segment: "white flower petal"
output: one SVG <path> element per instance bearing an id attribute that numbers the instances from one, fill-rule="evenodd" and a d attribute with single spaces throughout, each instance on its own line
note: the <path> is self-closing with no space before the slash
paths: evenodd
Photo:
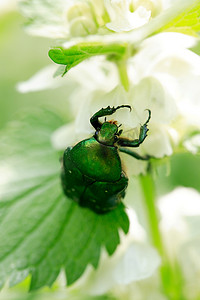
<path id="1" fill-rule="evenodd" d="M 64 85 L 68 90 L 68 92 L 70 99 L 74 94 L 75 96 L 72 101 L 76 100 L 76 104 L 80 98 L 75 94 L 77 93 L 78 95 L 80 90 L 84 98 L 84 92 L 88 95 L 91 91 L 95 90 L 98 85 L 99 87 L 99 82 L 101 82 L 101 89 L 105 91 L 109 91 L 113 89 L 119 82 L 118 76 L 116 70 L 115 64 L 105 61 L 104 57 L 97 57 L 85 61 L 73 68 L 63 77 L 59 76 L 55 78 L 55 73 L 57 72 L 58 66 L 54 64 L 46 67 L 42 69 L 26 81 L 18 83 L 17 86 L 18 91 L 22 93 L 38 91 L 48 89 L 53 89 Z M 71 92 L 74 91 L 74 93 Z"/>
<path id="2" fill-rule="evenodd" d="M 129 73 L 134 83 L 140 82 L 145 77 L 152 76 L 159 81 L 165 91 L 168 91 L 166 96 L 170 101 L 169 107 L 172 113 L 178 111 L 185 119 L 186 123 L 196 126 L 200 126 L 200 121 L 199 117 L 200 111 L 200 100 L 199 102 L 200 86 L 198 83 L 200 79 L 200 57 L 186 48 L 192 47 L 196 41 L 196 39 L 182 34 L 174 33 L 162 33 L 146 40 L 141 47 L 141 51 L 132 59 L 133 64 L 130 64 L 130 68 Z M 171 106 L 173 100 L 176 104 L 176 108 Z"/>
<path id="3" fill-rule="evenodd" d="M 146 174 L 147 167 L 148 163 L 145 161 L 138 160 L 133 157 L 129 155 L 124 153 L 120 153 L 120 156 L 122 160 L 124 170 L 128 176 L 129 177 L 133 175 L 133 176 L 137 176 L 141 174 Z M 141 155 L 143 155 L 140 150 L 136 149 L 133 149 L 129 148 L 129 150 L 131 150 Z"/>
<path id="4" fill-rule="evenodd" d="M 100 265 L 97 271 L 90 276 L 91 280 L 88 285 L 88 288 L 86 284 L 86 291 L 93 295 L 98 295 L 103 294 L 111 290 L 117 286 L 127 285 L 135 281 L 141 280 L 151 276 L 159 266 L 161 261 L 159 256 L 156 250 L 151 247 L 144 244 L 140 244 L 135 242 L 131 242 L 123 252 L 110 258 L 105 258 Z"/>
<path id="5" fill-rule="evenodd" d="M 200 111 L 200 98 L 199 100 L 200 88 L 199 82 L 200 80 L 200 75 L 195 75 L 193 71 L 192 70 L 187 72 L 183 73 L 185 75 L 176 80 L 168 75 L 168 79 L 166 82 L 166 76 L 160 79 L 163 81 L 165 80 L 165 82 L 166 88 L 170 89 L 171 92 L 176 100 L 177 106 L 179 113 L 184 119 L 184 121 L 187 127 L 189 127 L 188 125 L 194 126 L 199 128 L 200 126 L 200 117 L 199 119 Z M 200 57 L 199 60 L 200 62 Z"/>
<path id="6" fill-rule="evenodd" d="M 77 128 L 82 132 L 91 133 L 95 130 L 91 126 L 89 121 L 92 115 L 102 108 L 106 108 L 108 106 L 116 106 L 125 104 L 129 104 L 128 97 L 127 93 L 124 91 L 123 87 L 119 86 L 108 93 L 103 90 L 96 90 L 96 92 L 90 93 L 90 97 L 79 102 L 79 108 L 77 112 L 76 123 Z M 132 128 L 138 124 L 138 119 L 134 118 L 135 114 L 134 111 L 130 112 L 129 108 L 123 108 L 118 111 L 113 115 L 107 116 L 107 120 L 117 120 L 118 124 L 122 123 L 121 124 L 127 127 Z M 104 121 L 104 118 L 101 119 Z"/>
<path id="7" fill-rule="evenodd" d="M 200 266 L 200 259 L 199 255 L 200 247 L 200 241 L 199 237 L 200 231 L 200 193 L 191 188 L 180 187 L 161 198 L 158 203 L 162 215 L 161 228 L 169 252 L 173 259 L 176 255 L 185 279 L 185 289 L 189 295 L 195 295 L 199 294 L 199 285 L 198 285 Z"/>
<path id="8" fill-rule="evenodd" d="M 18 83 L 16 87 L 19 92 L 24 93 L 30 92 L 39 91 L 47 89 L 53 89 L 58 87 L 62 85 L 63 83 L 63 79 L 58 78 L 54 78 L 53 76 L 56 71 L 57 67 L 56 65 L 51 65 L 49 66 L 48 66 L 38 72 L 28 80 L 23 82 Z"/>
<path id="9" fill-rule="evenodd" d="M 170 235 L 174 234 L 173 235 L 177 237 L 177 241 L 176 246 L 182 243 L 187 237 L 187 231 L 188 231 L 186 222 L 183 220 L 187 216 L 200 216 L 200 195 L 195 189 L 189 188 L 179 187 L 174 190 L 170 193 L 160 198 L 158 205 L 160 211 L 162 216 L 161 225 L 162 230 L 166 236 L 168 232 L 168 239 L 170 244 Z"/>
<path id="10" fill-rule="evenodd" d="M 97 88 L 108 92 L 109 91 L 113 89 L 119 82 L 118 75 L 116 71 L 116 67 L 113 63 L 106 61 L 104 57 L 98 57 L 92 58 L 83 62 L 79 65 L 74 68 L 71 69 L 67 75 L 68 77 L 72 78 L 83 87 L 81 88 L 89 91 L 96 90 Z"/>
<path id="11" fill-rule="evenodd" d="M 143 151 L 147 154 L 151 156 L 159 158 L 163 158 L 164 156 L 168 156 L 172 155 L 173 151 L 172 144 L 170 137 L 168 133 L 168 128 L 159 124 L 155 125 L 155 124 L 149 126 L 149 131 L 150 133 L 144 142 L 141 146 Z"/>
<path id="12" fill-rule="evenodd" d="M 185 247 L 186 243 L 193 240 L 194 242 L 196 237 L 199 237 L 200 209 L 200 194 L 196 190 L 192 188 L 178 187 L 168 194 L 161 197 L 158 202 L 158 206 L 162 216 L 160 226 L 165 242 L 165 244 L 168 249 L 169 254 L 177 256 L 180 250 L 180 254 Z"/>
<path id="13" fill-rule="evenodd" d="M 174 222 L 178 221 L 178 219 L 183 217 L 184 216 L 191 216 L 200 215 L 200 194 L 195 189 L 191 188 L 178 187 L 170 193 L 160 198 L 159 203 L 159 208 L 163 217 L 171 223 L 171 221 Z"/>
<path id="14" fill-rule="evenodd" d="M 197 134 L 195 135 L 183 142 L 184 147 L 189 151 L 194 154 L 198 154 L 196 153 L 200 151 L 200 134 Z"/>
<path id="15" fill-rule="evenodd" d="M 140 244 L 132 243 L 121 258 L 118 263 L 113 270 L 113 277 L 116 284 L 126 285 L 134 281 L 136 281 L 150 277 L 155 271 L 161 263 L 161 260 L 156 250 L 149 246 Z"/>
<path id="16" fill-rule="evenodd" d="M 140 81 L 138 85 L 135 86 L 133 85 L 130 91 L 130 101 L 134 110 L 135 110 L 137 115 L 140 116 L 141 122 L 144 122 L 147 117 L 147 112 L 145 112 L 146 109 L 150 109 L 152 113 L 151 119 L 151 123 L 153 122 L 162 124 L 167 123 L 174 119 L 177 113 L 176 105 L 174 100 L 167 91 L 164 87 L 157 79 L 152 77 L 148 77 Z"/>
<path id="17" fill-rule="evenodd" d="M 75 134 L 75 126 L 74 122 L 67 124 L 59 128 L 55 131 L 53 133 L 51 137 L 51 141 L 54 148 L 58 150 L 63 150 L 70 146 L 73 146 L 77 140 L 77 138 Z"/>
<path id="18" fill-rule="evenodd" d="M 168 72 L 169 64 L 177 73 L 177 69 L 174 65 L 174 59 L 175 57 L 178 61 L 181 55 L 184 59 L 185 52 L 189 53 L 188 52 L 187 48 L 193 47 L 198 40 L 193 37 L 189 36 L 179 33 L 170 32 L 168 33 L 161 33 L 147 39 L 142 42 L 139 49 L 138 53 L 132 58 L 132 75 L 133 81 L 137 83 L 139 81 L 143 78 L 150 76 L 154 76 L 156 72 Z M 181 66 L 181 70 L 184 67 L 179 64 L 179 68 Z M 180 70 L 180 74 L 182 73 Z"/>
<path id="19" fill-rule="evenodd" d="M 107 28 L 116 32 L 129 31 L 135 28 L 137 28 L 144 25 L 145 24 L 149 21 L 151 15 L 151 11 L 146 10 L 143 6 L 139 6 L 134 12 L 131 12 L 129 6 L 130 4 L 128 0 L 106 0 L 105 3 L 109 14 L 112 21 L 106 24 Z"/>

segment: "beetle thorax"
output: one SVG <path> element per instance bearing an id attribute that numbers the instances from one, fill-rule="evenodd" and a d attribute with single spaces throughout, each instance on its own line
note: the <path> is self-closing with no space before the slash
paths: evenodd
<path id="1" fill-rule="evenodd" d="M 111 146 L 116 142 L 118 130 L 118 126 L 116 124 L 109 122 L 104 122 L 101 127 L 99 131 L 96 132 L 96 138 L 100 143 Z"/>

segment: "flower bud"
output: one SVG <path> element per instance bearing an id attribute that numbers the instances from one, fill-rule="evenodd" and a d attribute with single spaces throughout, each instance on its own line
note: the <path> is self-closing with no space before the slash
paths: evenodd
<path id="1" fill-rule="evenodd" d="M 76 18 L 71 22 L 70 23 L 70 34 L 73 36 L 85 36 L 89 34 L 94 34 L 97 32 L 97 28 L 95 23 L 94 23 L 92 19 L 82 16 L 83 17 Z"/>
<path id="2" fill-rule="evenodd" d="M 89 4 L 82 2 L 84 3 L 79 2 L 81 3 L 77 3 L 69 8 L 67 12 L 67 20 L 69 23 L 69 30 L 71 35 L 74 36 L 85 36 L 89 34 L 95 34 L 97 31 L 97 25 L 96 25 L 91 6 Z"/>
<path id="3" fill-rule="evenodd" d="M 135 10 L 139 7 L 141 6 L 145 8 L 149 11 L 151 11 L 151 16 L 154 17 L 158 14 L 159 14 L 162 8 L 162 5 L 160 0 L 132 0 L 132 5 L 134 10 Z"/>

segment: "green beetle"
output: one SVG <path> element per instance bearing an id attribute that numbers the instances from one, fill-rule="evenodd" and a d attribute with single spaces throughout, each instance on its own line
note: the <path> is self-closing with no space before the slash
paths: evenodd
<path id="1" fill-rule="evenodd" d="M 128 185 L 128 178 L 123 169 L 119 153 L 119 151 L 129 154 L 137 159 L 146 160 L 150 157 L 147 156 L 143 157 L 132 151 L 123 147 L 138 147 L 146 138 L 148 129 L 147 125 L 151 117 L 151 111 L 148 110 L 149 115 L 147 120 L 140 128 L 139 138 L 137 139 L 131 140 L 121 137 L 122 131 L 118 128 L 122 125 L 117 126 L 116 121 L 108 121 L 100 122 L 98 118 L 111 115 L 117 110 L 121 108 L 129 108 L 131 111 L 131 106 L 127 105 L 120 105 L 122 106 L 102 108 L 91 117 L 90 122 L 95 129 L 95 134 L 90 138 L 81 141 L 73 147 L 68 147 L 65 151 L 63 156 L 61 177 L 63 189 L 66 196 L 78 203 L 80 206 L 87 207 L 99 214 L 107 213 L 117 207 L 117 206 L 125 196 L 125 191 Z"/>

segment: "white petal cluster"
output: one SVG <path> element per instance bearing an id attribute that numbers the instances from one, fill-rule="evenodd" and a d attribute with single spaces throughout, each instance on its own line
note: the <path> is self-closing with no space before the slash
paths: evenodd
<path id="1" fill-rule="evenodd" d="M 125 0 L 105 0 L 105 4 L 111 21 L 105 25 L 111 30 L 116 32 L 129 31 L 135 28 L 137 28 L 145 24 L 149 21 L 151 15 L 151 11 L 146 9 L 144 6 L 138 6 L 132 13 L 130 9 L 131 3 L 131 1 Z"/>
<path id="2" fill-rule="evenodd" d="M 150 18 L 154 17 L 161 12 L 164 7 L 161 2 L 161 0 L 59 0 L 54 3 L 47 0 L 21 0 L 20 5 L 22 13 L 31 20 L 30 24 L 26 27 L 31 34 L 55 38 L 63 38 L 67 39 L 73 37 L 83 37 L 89 35 L 101 34 L 115 32 L 126 32 L 142 26 L 149 22 Z"/>

